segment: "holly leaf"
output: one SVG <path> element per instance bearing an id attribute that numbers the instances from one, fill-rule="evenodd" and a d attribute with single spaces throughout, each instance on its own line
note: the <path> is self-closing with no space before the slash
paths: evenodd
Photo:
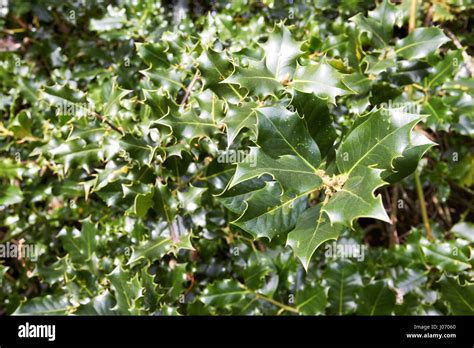
<path id="1" fill-rule="evenodd" d="M 348 226 L 352 226 L 353 221 L 361 217 L 368 217 L 381 220 L 390 223 L 390 220 L 383 206 L 381 195 L 374 196 L 374 191 L 387 183 L 381 179 L 382 170 L 365 167 L 360 167 L 352 172 L 350 176 L 341 176 L 345 181 L 343 187 L 332 196 L 322 209 L 330 218 L 331 223 L 339 223 Z"/>
<path id="2" fill-rule="evenodd" d="M 206 288 L 200 298 L 200 299 L 206 306 L 221 307 L 225 307 L 240 301 L 244 299 L 251 292 L 243 287 L 235 280 L 231 279 L 226 279 L 224 280 L 218 281 Z"/>
<path id="3" fill-rule="evenodd" d="M 468 222 L 459 222 L 452 227 L 450 232 L 470 242 L 470 243 L 474 243 L 474 223 Z"/>
<path id="4" fill-rule="evenodd" d="M 2 187 L 2 191 L 0 194 L 0 206 L 5 206 L 17 204 L 22 202 L 24 198 L 23 191 L 18 187 L 14 185 L 8 185 L 6 188 Z"/>
<path id="5" fill-rule="evenodd" d="M 169 49 L 162 44 L 158 43 L 135 43 L 139 57 L 144 61 L 149 64 L 155 67 L 159 67 L 168 68 L 170 64 L 167 58 L 167 50 Z"/>
<path id="6" fill-rule="evenodd" d="M 393 28 L 397 19 L 400 14 L 398 7 L 390 2 L 390 0 L 383 0 L 374 11 L 370 11 L 367 17 L 360 13 L 350 19 L 352 21 L 356 24 L 361 32 L 368 32 L 376 46 L 382 48 L 387 46 L 393 34 Z"/>
<path id="7" fill-rule="evenodd" d="M 133 264 L 142 259 L 152 262 L 156 260 L 160 260 L 163 256 L 170 252 L 172 244 L 171 239 L 163 237 L 158 237 L 156 238 L 142 243 L 138 246 L 133 248 L 132 254 L 127 264 L 128 265 Z"/>
<path id="8" fill-rule="evenodd" d="M 460 285 L 458 280 L 454 279 L 450 277 L 444 276 L 439 283 L 441 290 L 441 297 L 444 302 L 446 302 L 450 310 L 451 314 L 456 315 L 474 315 L 474 283 L 465 283 L 464 285 Z"/>
<path id="9" fill-rule="evenodd" d="M 355 93 L 343 82 L 343 75 L 327 63 L 325 59 L 321 62 L 316 64 L 303 66 L 297 66 L 291 86 L 296 90 L 307 93 L 313 93 L 317 96 L 328 101 L 334 105 L 336 97 Z"/>
<path id="10" fill-rule="evenodd" d="M 231 84 L 221 83 L 232 74 L 234 70 L 234 66 L 227 57 L 225 51 L 219 52 L 209 49 L 205 49 L 197 60 L 199 64 L 199 70 L 200 70 L 205 89 L 209 89 L 215 93 L 215 94 L 231 103 L 237 103 L 245 97 L 245 92 L 238 87 Z"/>
<path id="11" fill-rule="evenodd" d="M 456 51 L 451 51 L 439 62 L 430 70 L 430 75 L 424 79 L 424 84 L 426 88 L 432 88 L 440 85 L 444 83 L 448 79 L 453 76 L 454 73 L 459 70 L 459 67 L 462 62 L 462 54 L 461 50 L 454 50 Z"/>
<path id="12" fill-rule="evenodd" d="M 309 264 L 312 256 L 317 248 L 325 242 L 329 240 L 337 240 L 343 228 L 343 226 L 337 223 L 332 225 L 331 224 L 328 218 L 321 209 L 322 204 L 319 204 L 304 211 L 299 218 L 295 228 L 288 234 L 287 245 L 291 246 L 295 255 L 302 263 L 305 269 L 308 270 Z"/>
<path id="13" fill-rule="evenodd" d="M 381 280 L 369 284 L 365 286 L 360 290 L 357 308 L 357 315 L 367 315 L 371 316 L 378 315 L 392 315 L 395 306 L 396 298 L 395 293 L 389 287 L 386 281 Z"/>
<path id="14" fill-rule="evenodd" d="M 248 93 L 259 97 L 264 97 L 268 95 L 275 95 L 277 91 L 283 87 L 283 86 L 268 69 L 265 64 L 264 60 L 258 61 L 250 60 L 247 67 L 244 68 L 237 66 L 231 76 L 222 81 L 223 84 L 233 84 L 246 89 Z"/>
<path id="15" fill-rule="evenodd" d="M 237 106 L 230 104 L 226 116 L 222 121 L 226 126 L 227 140 L 227 147 L 229 148 L 233 143 L 239 133 L 244 129 L 248 129 L 252 132 L 255 137 L 257 136 L 257 121 L 255 108 L 257 107 L 257 103 L 252 102 L 248 102 Z"/>
<path id="16" fill-rule="evenodd" d="M 84 168 L 87 172 L 91 172 L 91 166 L 99 162 L 104 154 L 102 150 L 103 150 L 101 145 L 96 143 L 87 144 L 83 139 L 75 139 L 70 141 L 64 142 L 60 145 L 49 150 L 49 153 L 60 163 L 64 163 L 64 172 L 67 173 L 70 168 L 76 168 L 76 166 Z"/>
<path id="17" fill-rule="evenodd" d="M 139 305 L 138 301 L 142 294 L 143 289 L 142 288 L 138 278 L 138 273 L 133 278 L 129 271 L 124 269 L 119 265 L 108 275 L 115 298 L 117 302 L 115 307 L 113 309 L 124 315 L 136 315 L 140 314 Z"/>
<path id="18" fill-rule="evenodd" d="M 299 48 L 302 44 L 293 39 L 288 29 L 283 25 L 281 24 L 276 26 L 270 34 L 268 39 L 265 43 L 259 45 L 264 49 L 265 55 L 265 64 L 268 69 L 278 81 L 289 80 L 293 75 L 295 69 L 297 57 L 302 54 Z"/>
<path id="19" fill-rule="evenodd" d="M 74 263 L 79 264 L 90 261 L 97 245 L 96 236 L 99 234 L 96 228 L 90 221 L 83 221 L 81 231 L 79 231 L 75 228 L 64 227 L 58 234 L 58 236 L 62 241 L 64 247 L 68 252 L 71 257 L 71 259 Z"/>
<path id="20" fill-rule="evenodd" d="M 448 242 L 441 243 L 422 245 L 421 248 L 427 263 L 446 272 L 458 273 L 464 270 L 471 269 L 472 267 L 469 259 L 455 244 Z"/>
<path id="21" fill-rule="evenodd" d="M 405 38 L 401 40 L 397 43 L 395 53 L 409 60 L 419 59 L 425 57 L 434 52 L 442 45 L 450 40 L 443 32 L 442 30 L 436 27 L 432 27 L 430 28 L 417 28 Z"/>
<path id="22" fill-rule="evenodd" d="M 56 106 L 60 103 L 83 103 L 87 102 L 86 95 L 81 91 L 72 88 L 67 85 L 55 85 L 53 86 L 44 86 L 42 89 L 41 97 L 47 101 L 48 101 L 51 106 Z"/>
<path id="23" fill-rule="evenodd" d="M 260 148 L 252 147 L 249 153 L 244 161 L 239 163 L 228 188 L 231 188 L 245 181 L 268 174 L 281 184 L 283 191 L 287 194 L 296 194 L 317 189 L 321 185 L 322 181 L 315 173 L 314 169 L 304 162 L 300 157 L 289 155 L 283 155 L 275 159 L 267 155 Z"/>
<path id="24" fill-rule="evenodd" d="M 282 196 L 282 191 L 278 184 L 273 182 L 267 182 L 265 186 L 261 189 L 252 194 L 246 202 L 246 208 L 243 214 L 236 220 L 231 223 L 237 226 L 248 232 L 255 238 L 266 237 L 270 239 L 280 234 L 285 233 L 292 229 L 295 225 L 298 217 L 306 207 L 306 195 L 310 192 L 306 192 L 297 195 L 293 195 L 291 198 Z"/>
<path id="25" fill-rule="evenodd" d="M 298 114 L 279 107 L 265 107 L 256 109 L 258 118 L 258 133 L 257 144 L 269 155 L 275 158 L 284 155 L 289 155 L 296 156 L 310 168 L 315 169 L 320 165 L 321 155 L 319 149 L 315 141 L 311 137 L 305 124 Z"/>
<path id="26" fill-rule="evenodd" d="M 103 117 L 111 116 L 115 117 L 120 107 L 120 101 L 126 96 L 134 91 L 128 90 L 122 89 L 118 86 L 116 77 L 110 83 L 103 86 L 105 87 L 102 92 L 103 94 L 103 99 L 106 103 L 101 110 L 101 113 Z"/>
<path id="27" fill-rule="evenodd" d="M 150 190 L 150 192 L 137 194 L 135 198 L 134 205 L 134 214 L 138 217 L 144 217 L 148 211 L 153 205 L 153 200 L 154 190 Z"/>
<path id="28" fill-rule="evenodd" d="M 394 167 L 392 171 L 383 173 L 382 177 L 386 182 L 392 183 L 400 181 L 415 171 L 421 158 L 430 148 L 436 144 L 419 132 L 413 131 L 411 134 L 411 143 L 403 152 L 401 157 L 395 158 L 393 163 Z"/>
<path id="29" fill-rule="evenodd" d="M 356 295 L 362 286 L 362 280 L 357 268 L 354 264 L 346 261 L 335 263 L 331 263 L 327 269 L 323 274 L 323 276 L 329 286 L 328 296 L 329 308 L 331 313 L 339 315 L 347 315 L 354 312 L 357 306 L 357 299 Z"/>
<path id="30" fill-rule="evenodd" d="M 332 223 L 340 223 L 350 226 L 354 220 L 360 217 L 370 217 L 390 222 L 383 206 L 381 196 L 375 197 L 373 193 L 378 188 L 386 184 L 381 176 L 384 171 L 392 171 L 394 159 L 402 156 L 403 152 L 410 144 L 412 128 L 423 118 L 418 115 L 405 113 L 402 109 L 381 109 L 374 110 L 364 117 L 347 136 L 336 151 L 336 162 L 343 185 L 329 200 L 323 208 L 330 218 Z"/>
<path id="31" fill-rule="evenodd" d="M 297 310 L 301 313 L 305 315 L 318 315 L 325 314 L 325 308 L 327 304 L 327 295 L 323 286 L 316 284 L 315 285 L 305 284 L 302 289 L 297 292 L 295 302 Z"/>
<path id="32" fill-rule="evenodd" d="M 300 116 L 302 116 L 311 136 L 316 143 L 323 157 L 329 152 L 329 150 L 333 145 L 337 135 L 333 123 L 333 119 L 330 113 L 326 101 L 313 94 L 311 94 L 295 91 L 293 97 L 291 104 L 293 105 Z"/>
<path id="33" fill-rule="evenodd" d="M 36 297 L 21 304 L 12 315 L 65 315 L 70 313 L 74 308 L 70 302 L 64 294 L 58 294 L 54 295 L 48 295 L 41 297 Z"/>
<path id="34" fill-rule="evenodd" d="M 219 131 L 218 127 L 213 119 L 202 118 L 197 115 L 193 109 L 189 109 L 178 116 L 173 111 L 164 117 L 157 121 L 157 123 L 169 127 L 173 135 L 178 139 L 185 139 L 188 144 L 195 138 L 208 137 Z M 202 116 L 210 116 L 205 114 Z"/>
<path id="35" fill-rule="evenodd" d="M 229 186 L 230 188 L 244 181 L 267 174 L 272 175 L 282 186 L 286 194 L 299 193 L 320 187 L 321 181 L 316 174 L 316 168 L 320 162 L 320 152 L 315 142 L 311 137 L 304 122 L 296 113 L 292 113 L 282 108 L 270 107 L 256 109 L 258 120 L 258 135 L 257 142 L 261 148 L 251 148 L 248 156 L 244 162 L 238 164 L 237 169 Z"/>

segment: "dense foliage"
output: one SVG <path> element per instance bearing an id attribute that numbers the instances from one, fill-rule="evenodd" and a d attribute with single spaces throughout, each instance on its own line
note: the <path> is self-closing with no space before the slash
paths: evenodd
<path id="1" fill-rule="evenodd" d="M 0 8 L 0 76 L 0 241 L 17 245 L 35 245 L 38 258 L 12 257 L 0 261 L 0 314 L 146 314 L 189 315 L 216 314 L 358 314 L 363 315 L 418 314 L 474 314 L 473 204 L 474 144 L 474 37 L 469 33 L 474 17 L 474 5 L 468 0 L 410 1 L 400 3 L 344 0 L 296 1 L 171 2 L 116 0 L 107 5 L 94 2 L 48 1 L 13 1 Z"/>

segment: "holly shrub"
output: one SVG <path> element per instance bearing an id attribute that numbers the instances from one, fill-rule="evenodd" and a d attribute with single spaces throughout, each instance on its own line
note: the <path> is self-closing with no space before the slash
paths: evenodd
<path id="1" fill-rule="evenodd" d="M 1 7 L 0 31 L 0 233 L 2 257 L 0 264 L 0 314 L 186 315 L 349 315 L 474 314 L 473 244 L 474 104 L 473 35 L 474 6 L 470 0 L 370 1 L 335 0 L 307 1 L 134 1 L 86 2 L 49 0 L 45 1 L 9 1 Z"/>

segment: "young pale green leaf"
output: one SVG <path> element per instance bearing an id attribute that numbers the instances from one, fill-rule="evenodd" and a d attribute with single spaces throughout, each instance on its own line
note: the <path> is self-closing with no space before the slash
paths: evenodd
<path id="1" fill-rule="evenodd" d="M 423 58 L 436 51 L 440 46 L 449 41 L 448 37 L 443 32 L 440 28 L 432 27 L 430 28 L 417 28 L 405 38 L 401 40 L 397 43 L 395 53 L 406 59 L 411 60 Z"/>
<path id="2" fill-rule="evenodd" d="M 144 217 L 150 208 L 153 206 L 154 202 L 153 203 L 154 190 L 150 190 L 150 192 L 144 193 L 143 193 L 136 195 L 134 203 L 134 214 L 138 217 Z"/>
<path id="3" fill-rule="evenodd" d="M 337 240 L 343 228 L 342 225 L 335 223 L 332 225 L 321 209 L 322 204 L 319 204 L 306 210 L 299 218 L 295 228 L 288 234 L 287 245 L 291 246 L 295 255 L 302 263 L 305 269 L 308 270 L 309 265 L 311 258 L 315 251 L 320 245 L 329 240 Z"/>

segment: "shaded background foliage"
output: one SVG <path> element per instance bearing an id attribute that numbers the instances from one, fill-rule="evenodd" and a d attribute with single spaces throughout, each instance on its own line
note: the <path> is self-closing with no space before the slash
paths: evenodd
<path id="1" fill-rule="evenodd" d="M 41 250 L 38 261 L 6 259 L 0 263 L 0 313 L 111 314 L 363 314 L 473 314 L 474 293 L 473 276 L 473 156 L 474 88 L 472 72 L 474 6 L 467 0 L 419 1 L 416 27 L 438 26 L 450 34 L 451 41 L 416 60 L 390 56 L 390 48 L 381 46 L 367 28 L 350 19 L 357 15 L 368 19 L 377 4 L 371 1 L 317 1 L 311 2 L 257 1 L 125 1 L 95 2 L 51 1 L 12 1 L 2 10 L 0 48 L 0 242 L 33 243 Z M 426 239 L 413 175 L 390 187 L 379 189 L 393 225 L 373 219 L 359 219 L 352 230 L 344 229 L 339 242 L 368 245 L 364 260 L 333 258 L 317 250 L 306 272 L 289 247 L 285 247 L 286 237 L 253 240 L 251 235 L 229 223 L 238 217 L 219 194 L 233 175 L 234 166 L 217 162 L 218 150 L 224 150 L 228 141 L 221 125 L 180 128 L 163 117 L 167 108 L 192 120 L 209 116 L 222 120 L 228 111 L 224 100 L 207 90 L 204 69 L 196 80 L 200 57 L 210 47 L 229 50 L 236 65 L 263 54 L 258 43 L 264 43 L 275 24 L 284 19 L 296 40 L 304 41 L 301 60 L 326 58 L 335 69 L 352 75 L 356 94 L 339 97 L 336 105 L 329 105 L 337 137 L 344 135 L 359 115 L 382 103 L 418 100 L 427 118 L 418 129 L 438 144 L 425 155 L 418 166 L 433 240 Z M 389 38 L 391 48 L 408 34 L 409 0 L 397 5 L 400 14 Z M 247 149 L 253 140 L 250 129 L 236 137 L 237 149 Z M 74 110 L 58 114 L 54 107 L 66 99 Z M 91 115 L 82 110 L 93 104 Z"/>

